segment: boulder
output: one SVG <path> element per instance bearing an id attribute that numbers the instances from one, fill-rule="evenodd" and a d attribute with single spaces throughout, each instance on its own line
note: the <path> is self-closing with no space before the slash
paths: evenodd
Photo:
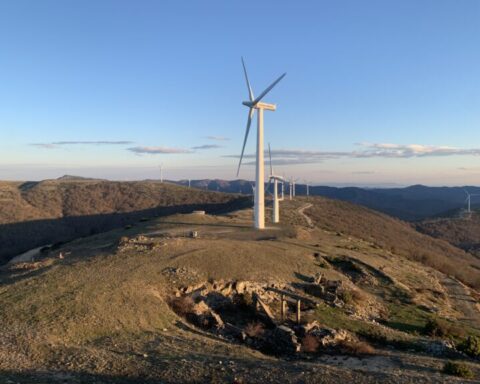
<path id="1" fill-rule="evenodd" d="M 338 343 L 351 338 L 350 334 L 344 330 L 337 330 L 329 328 L 317 328 L 319 329 L 314 329 L 308 334 L 314 335 L 319 342 L 321 346 L 325 347 L 329 347 L 337 345 Z"/>
<path id="2" fill-rule="evenodd" d="M 289 354 L 299 352 L 301 345 L 298 341 L 294 331 L 290 328 L 282 325 L 281 326 L 275 327 L 273 331 L 266 335 L 265 342 L 268 349 L 277 354 Z"/>
<path id="3" fill-rule="evenodd" d="M 323 286 L 314 283 L 312 284 L 306 284 L 303 286 L 305 293 L 316 297 L 320 297 L 320 298 L 324 296 L 325 290 Z"/>

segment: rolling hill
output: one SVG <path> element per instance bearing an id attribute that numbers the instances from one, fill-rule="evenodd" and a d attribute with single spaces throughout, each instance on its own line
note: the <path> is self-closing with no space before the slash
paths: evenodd
<path id="1" fill-rule="evenodd" d="M 309 188 L 310 195 L 327 197 L 349 202 L 367 207 L 407 221 L 419 221 L 436 216 L 449 215 L 465 207 L 465 194 L 464 189 L 468 189 L 472 194 L 480 193 L 480 187 L 431 187 L 420 185 L 416 185 L 403 188 L 371 188 L 345 187 L 341 188 L 322 186 L 313 186 Z M 244 180 L 206 180 L 191 180 L 191 185 L 196 188 L 223 192 L 252 194 L 251 182 Z M 297 195 L 306 195 L 306 184 L 297 183 L 296 188 Z M 188 180 L 183 180 L 177 183 L 188 186 Z M 472 200 L 472 205 L 480 205 L 480 201 Z"/>
<path id="2" fill-rule="evenodd" d="M 74 238 L 89 235 L 132 223 L 139 220 L 155 216 L 179 212 L 189 212 L 195 209 L 203 209 L 209 211 L 218 211 L 241 207 L 250 202 L 249 198 L 234 195 L 190 189 L 172 184 L 146 181 L 138 182 L 114 182 L 102 180 L 85 179 L 69 176 L 54 180 L 47 180 L 39 182 L 0 182 L 0 261 L 34 247 L 70 240 Z"/>

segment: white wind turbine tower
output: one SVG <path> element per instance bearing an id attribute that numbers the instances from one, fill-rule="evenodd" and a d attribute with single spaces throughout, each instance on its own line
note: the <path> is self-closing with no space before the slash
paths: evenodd
<path id="1" fill-rule="evenodd" d="M 255 99 L 252 88 L 251 88 L 243 58 L 242 59 L 242 64 L 249 94 L 249 101 L 244 101 L 243 105 L 249 107 L 248 117 L 245 136 L 237 172 L 237 178 L 239 173 L 249 132 L 253 115 L 257 109 L 257 137 L 256 160 L 256 173 L 254 209 L 254 227 L 258 229 L 265 229 L 265 207 L 264 184 L 265 178 L 264 171 L 264 141 L 263 114 L 264 110 L 276 111 L 276 105 L 260 102 L 287 73 L 283 74 L 268 87 Z"/>
<path id="2" fill-rule="evenodd" d="M 293 187 L 293 197 L 297 196 L 296 195 L 296 181 L 297 183 L 298 179 L 292 179 Z"/>
<path id="3" fill-rule="evenodd" d="M 467 212 L 470 213 L 471 213 L 471 197 L 474 196 L 480 196 L 480 194 L 471 194 L 466 190 L 464 190 L 467 196 L 465 201 L 467 204 Z"/>
<path id="4" fill-rule="evenodd" d="M 308 180 L 305 180 L 306 188 L 306 195 L 309 196 L 309 184 Z"/>
<path id="5" fill-rule="evenodd" d="M 280 199 L 279 200 L 278 191 L 278 183 L 279 181 L 283 183 L 283 178 L 274 174 L 273 171 L 271 156 L 270 143 L 269 146 L 269 160 L 270 166 L 269 185 L 273 179 L 274 190 L 273 193 L 273 203 L 272 222 L 275 223 L 279 223 L 279 201 L 283 200 L 283 192 L 282 194 L 282 198 Z"/>
<path id="6" fill-rule="evenodd" d="M 159 166 L 160 170 L 160 182 L 163 183 L 163 164 L 162 164 Z"/>

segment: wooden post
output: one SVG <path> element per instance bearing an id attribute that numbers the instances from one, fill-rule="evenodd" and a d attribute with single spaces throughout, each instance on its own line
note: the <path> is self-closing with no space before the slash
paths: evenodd
<path id="1" fill-rule="evenodd" d="M 297 300 L 297 305 L 296 318 L 297 324 L 300 324 L 301 316 L 301 300 Z"/>
<path id="2" fill-rule="evenodd" d="M 281 294 L 281 320 L 282 322 L 285 321 L 286 313 L 286 303 L 285 298 L 283 294 Z"/>

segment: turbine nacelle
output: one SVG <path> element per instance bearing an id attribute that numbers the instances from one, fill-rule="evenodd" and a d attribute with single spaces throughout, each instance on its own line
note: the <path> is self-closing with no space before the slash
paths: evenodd
<path id="1" fill-rule="evenodd" d="M 276 104 L 272 104 L 261 102 L 259 102 L 255 104 L 253 102 L 249 101 L 245 101 L 241 103 L 250 108 L 256 109 L 260 109 L 274 111 L 276 110 Z"/>

